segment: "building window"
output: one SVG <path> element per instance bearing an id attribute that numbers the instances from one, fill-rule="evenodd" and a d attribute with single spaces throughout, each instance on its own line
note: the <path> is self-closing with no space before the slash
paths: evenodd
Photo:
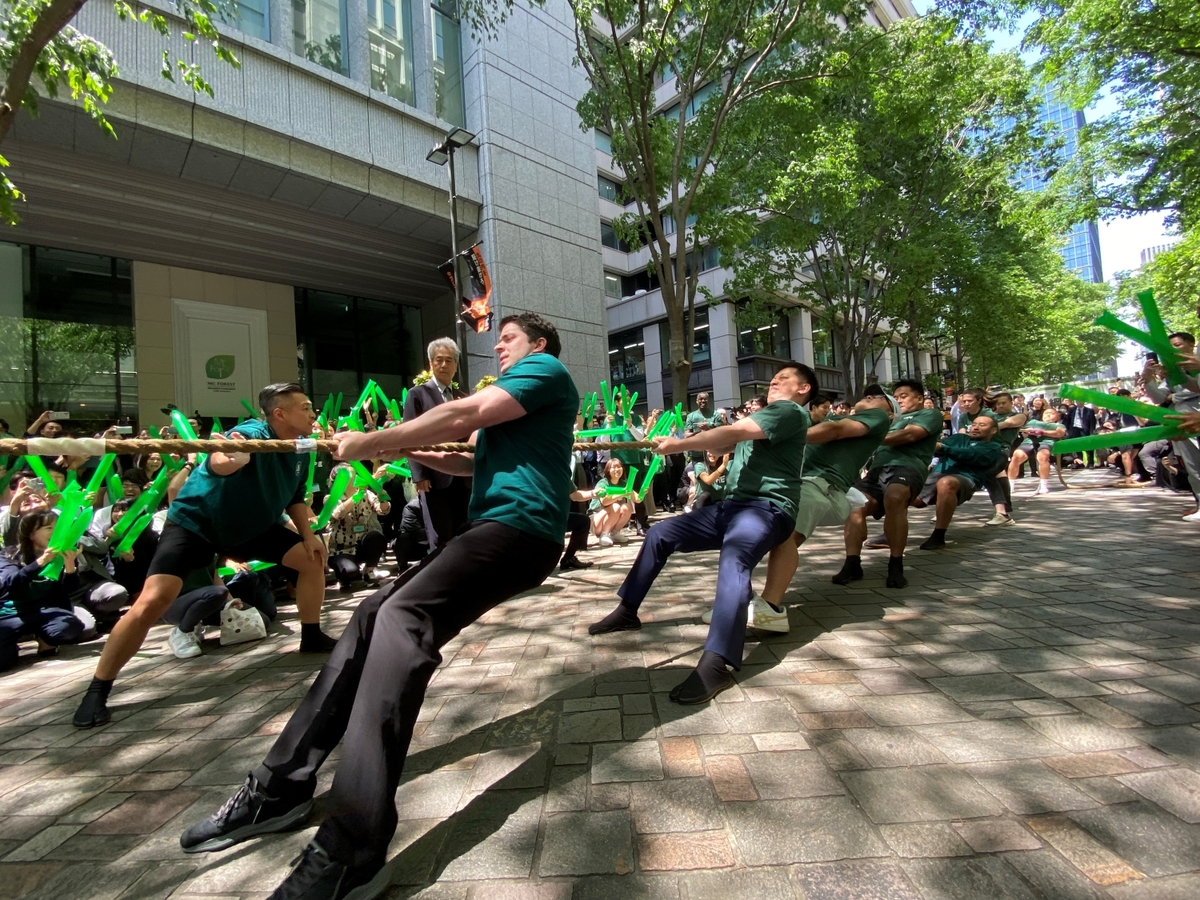
<path id="1" fill-rule="evenodd" d="M 70 434 L 90 436 L 116 422 L 133 425 L 138 403 L 130 261 L 43 247 L 0 243 L 0 413 L 14 434 L 21 434 L 27 424 L 47 410 L 69 414 L 63 428 Z"/>
<path id="2" fill-rule="evenodd" d="M 695 307 L 695 324 L 692 364 L 711 361 L 711 349 L 709 337 L 709 310 L 707 305 Z M 668 322 L 662 320 L 659 324 L 660 344 L 664 370 L 669 367 L 670 359 L 670 331 Z M 684 315 L 684 327 L 686 332 L 687 322 L 687 311 Z"/>
<path id="3" fill-rule="evenodd" d="M 758 321 L 743 325 L 739 323 L 738 344 L 739 357 L 757 355 L 786 359 L 790 359 L 790 346 L 787 311 L 781 308 L 776 308 L 768 321 Z M 744 318 L 745 301 L 739 301 L 735 319 Z"/>
<path id="4" fill-rule="evenodd" d="M 625 198 L 624 185 L 598 174 L 597 179 L 599 196 L 616 204 L 622 205 L 626 202 Z"/>
<path id="5" fill-rule="evenodd" d="M 411 29 L 410 8 L 408 0 L 367 0 L 371 79 L 371 88 L 406 104 L 414 105 L 414 96 L 412 58 L 409 52 Z"/>
<path id="6" fill-rule="evenodd" d="M 833 368 L 838 366 L 833 338 L 826 324 L 814 319 L 812 327 L 812 340 L 814 365 Z"/>
<path id="7" fill-rule="evenodd" d="M 621 277 L 607 272 L 604 275 L 604 289 L 606 297 L 617 299 L 622 298 L 621 283 Z"/>
<path id="8" fill-rule="evenodd" d="M 466 125 L 460 26 L 456 5 L 452 0 L 446 0 L 440 4 L 434 4 L 431 9 L 432 19 L 434 67 L 435 77 L 435 111 L 438 116 L 449 123 L 462 127 Z"/>
<path id="9" fill-rule="evenodd" d="M 630 247 L 625 241 L 618 239 L 616 232 L 611 224 L 601 221 L 601 237 L 602 245 L 626 253 L 630 252 Z"/>
<path id="10" fill-rule="evenodd" d="M 911 351 L 898 345 L 892 345 L 890 349 L 892 376 L 894 380 L 912 377 L 915 368 Z"/>
<path id="11" fill-rule="evenodd" d="M 612 152 L 612 140 L 611 136 L 597 129 L 594 133 L 595 145 L 596 149 L 601 151 L 611 156 Z"/>
<path id="12" fill-rule="evenodd" d="M 349 75 L 348 56 L 345 34 L 346 10 L 344 0 L 292 0 L 294 13 L 293 20 L 293 35 L 294 51 L 310 61 L 344 75 Z"/>
<path id="13" fill-rule="evenodd" d="M 619 384 L 632 379 L 645 376 L 645 350 L 642 328 L 636 328 L 610 335 L 609 342 L 610 383 Z"/>
<path id="14" fill-rule="evenodd" d="M 233 11 L 234 15 L 231 24 L 244 33 L 265 41 L 270 41 L 269 12 L 269 5 L 268 0 L 236 0 Z"/>
<path id="15" fill-rule="evenodd" d="M 343 393 L 344 404 L 341 413 L 345 413 L 368 379 L 374 379 L 389 397 L 398 400 L 414 375 L 425 367 L 420 308 L 297 287 L 295 291 L 295 311 L 301 382 L 319 408 L 330 394 Z"/>

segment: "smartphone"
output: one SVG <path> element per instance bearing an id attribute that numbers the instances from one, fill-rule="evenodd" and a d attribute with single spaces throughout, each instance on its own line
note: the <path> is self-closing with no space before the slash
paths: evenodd
<path id="1" fill-rule="evenodd" d="M 43 479 L 34 477 L 36 478 L 27 478 L 24 483 L 25 489 L 31 491 L 35 490 L 40 491 L 45 491 L 45 485 Z"/>
<path id="2" fill-rule="evenodd" d="M 129 425 L 119 425 L 114 427 L 115 433 L 122 435 L 133 435 L 133 428 Z"/>
<path id="3" fill-rule="evenodd" d="M 70 411 L 51 411 L 48 417 L 50 421 L 61 420 L 66 420 L 70 419 Z"/>
<path id="4" fill-rule="evenodd" d="M 1159 361 L 1157 353 L 1149 350 L 1146 354 L 1146 358 L 1148 362 L 1154 364 L 1158 364 Z"/>

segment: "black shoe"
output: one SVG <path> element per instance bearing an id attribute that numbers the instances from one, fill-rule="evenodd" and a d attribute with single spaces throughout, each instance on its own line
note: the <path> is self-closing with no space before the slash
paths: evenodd
<path id="1" fill-rule="evenodd" d="M 908 583 L 903 570 L 903 566 L 902 557 L 894 557 L 889 560 L 889 565 L 888 572 L 885 584 L 889 588 L 902 588 L 906 587 Z"/>
<path id="2" fill-rule="evenodd" d="M 370 900 L 383 892 L 390 884 L 390 871 L 387 866 L 354 867 L 331 858 L 320 845 L 312 840 L 295 861 L 295 867 L 286 879 L 270 896 L 269 900 Z"/>
<path id="3" fill-rule="evenodd" d="M 180 837 L 180 845 L 185 852 L 194 853 L 221 850 L 257 835 L 285 831 L 302 824 L 308 817 L 313 807 L 312 799 L 295 802 L 269 796 L 252 774 L 241 787 L 209 818 L 187 829 Z"/>
<path id="4" fill-rule="evenodd" d="M 673 702 L 683 705 L 691 705 L 709 702 L 720 693 L 732 686 L 735 682 L 732 673 L 725 671 L 722 675 L 718 674 L 715 678 L 710 678 L 707 685 L 695 669 L 686 679 L 670 692 L 669 699 Z"/>
<path id="5" fill-rule="evenodd" d="M 589 626 L 588 631 L 590 635 L 596 635 L 627 630 L 639 630 L 642 624 L 635 613 L 619 603 L 617 608 L 602 620 Z"/>
<path id="6" fill-rule="evenodd" d="M 93 691 L 89 690 L 84 696 L 73 718 L 74 727 L 82 729 L 90 728 L 106 724 L 111 720 L 111 714 L 107 707 L 106 698 Z"/>
<path id="7" fill-rule="evenodd" d="M 923 543 L 919 545 L 920 549 L 930 551 L 940 550 L 954 543 L 951 541 L 946 541 L 944 537 L 934 534 L 927 539 Z"/>
<path id="8" fill-rule="evenodd" d="M 861 580 L 864 576 L 861 564 L 853 564 L 847 561 L 839 572 L 832 576 L 831 580 L 833 584 L 845 585 L 857 580 Z"/>
<path id="9" fill-rule="evenodd" d="M 576 570 L 588 568 L 593 566 L 593 562 L 580 560 L 577 556 L 572 555 L 568 557 L 563 557 L 558 567 L 563 570 Z"/>
<path id="10" fill-rule="evenodd" d="M 299 652 L 304 653 L 331 653 L 339 641 L 320 631 L 317 636 L 310 638 L 302 636 Z"/>

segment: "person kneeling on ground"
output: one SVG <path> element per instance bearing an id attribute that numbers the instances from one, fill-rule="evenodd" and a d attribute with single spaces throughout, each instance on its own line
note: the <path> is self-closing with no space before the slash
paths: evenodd
<path id="1" fill-rule="evenodd" d="M 57 581 L 44 578 L 42 572 L 59 554 L 47 549 L 56 520 L 55 513 L 44 510 L 23 515 L 18 529 L 16 554 L 0 554 L 0 670 L 12 668 L 19 660 L 18 641 L 24 637 L 37 637 L 40 655 L 52 655 L 58 645 L 80 642 L 89 626 L 75 614 L 70 599 L 71 592 L 79 586 L 74 552 L 63 553 L 64 571 Z"/>
<path id="2" fill-rule="evenodd" d="M 921 507 L 936 503 L 936 520 L 933 534 L 919 547 L 924 550 L 937 550 L 946 546 L 945 535 L 957 506 L 970 499 L 1005 457 L 1003 448 L 994 441 L 997 424 L 993 418 L 978 415 L 972 422 L 968 433 L 951 435 L 937 445 L 939 463 L 930 474 L 920 495 L 914 506 Z"/>
<path id="3" fill-rule="evenodd" d="M 390 502 L 380 501 L 373 491 L 363 488 L 355 488 L 352 482 L 347 484 L 342 498 L 327 497 L 325 503 L 334 503 L 328 539 L 330 556 L 329 563 L 338 580 L 341 590 L 349 592 L 356 581 L 365 580 L 368 586 L 377 586 L 377 580 L 386 574 L 376 569 L 386 549 L 386 543 L 379 517 L 388 513 L 391 508 Z M 330 485 L 341 470 L 353 471 L 348 465 L 338 465 L 330 472 Z"/>
<path id="4" fill-rule="evenodd" d="M 714 613 L 705 648 L 694 671 L 669 694 L 672 701 L 683 704 L 705 703 L 735 683 L 726 666 L 740 670 L 751 594 L 750 573 L 764 556 L 793 533 L 798 512 L 805 438 L 811 420 L 801 406 L 817 388 L 816 374 L 805 364 L 785 363 L 770 382 L 767 407 L 729 426 L 708 430 L 684 439 L 655 439 L 655 453 L 664 455 L 692 450 L 725 450 L 736 444 L 736 455 L 727 480 L 727 498 L 657 524 L 650 529 L 632 569 L 618 592 L 622 602 L 606 617 L 588 628 L 593 635 L 641 628 L 637 610 L 672 553 L 720 550 Z"/>

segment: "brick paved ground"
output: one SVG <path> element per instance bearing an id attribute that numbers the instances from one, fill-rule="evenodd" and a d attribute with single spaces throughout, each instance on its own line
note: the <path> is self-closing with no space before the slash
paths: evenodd
<path id="1" fill-rule="evenodd" d="M 840 536 L 829 531 L 812 542 L 793 586 L 790 635 L 750 642 L 738 686 L 703 708 L 673 706 L 665 697 L 697 655 L 706 631 L 699 621 L 714 584 L 712 554 L 682 558 L 668 568 L 644 609 L 647 625 L 640 633 L 589 638 L 584 628 L 608 610 L 637 545 L 589 554 L 598 566 L 560 578 L 496 610 L 450 645 L 426 701 L 399 801 L 393 897 L 456 898 L 812 898 L 988 898 L 1171 898 L 1200 898 L 1200 529 L 1178 521 L 1182 500 L 1147 491 L 1102 490 L 1022 499 L 1015 528 L 984 529 L 985 503 L 973 502 L 951 532 L 958 544 L 937 555 L 910 550 L 907 591 L 884 590 L 882 557 L 868 557 L 868 579 L 847 590 L 827 581 L 840 563 Z M 217 854 L 186 856 L 177 849 L 181 829 L 214 809 L 259 760 L 314 675 L 316 663 L 295 653 L 297 627 L 287 619 L 266 641 L 176 662 L 163 647 L 164 626 L 117 686 L 113 724 L 79 733 L 68 722 L 99 646 L 72 647 L 0 678 L 0 898 L 265 898 L 314 830 L 264 838 Z M 333 594 L 330 617 L 340 628 L 355 600 Z M 912 532 L 923 537 L 930 525 L 921 514 Z"/>

